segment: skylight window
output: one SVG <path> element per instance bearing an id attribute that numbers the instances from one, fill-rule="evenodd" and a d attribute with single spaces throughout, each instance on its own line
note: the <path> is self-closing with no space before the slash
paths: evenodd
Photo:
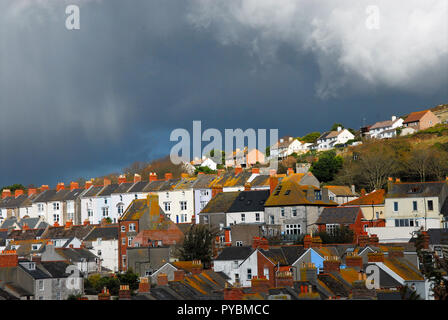
<path id="1" fill-rule="evenodd" d="M 292 190 L 286 190 L 285 194 L 283 195 L 289 195 L 291 191 Z"/>

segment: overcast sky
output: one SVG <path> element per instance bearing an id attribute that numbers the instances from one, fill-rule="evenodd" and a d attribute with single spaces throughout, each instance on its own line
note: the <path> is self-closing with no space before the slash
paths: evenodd
<path id="1" fill-rule="evenodd" d="M 135 160 L 149 160 L 168 154 L 174 143 L 169 141 L 169 133 L 176 128 L 192 129 L 192 120 L 201 120 L 204 128 L 279 128 L 279 135 L 301 136 L 311 131 L 326 131 L 335 121 L 356 129 L 363 125 L 448 102 L 448 6 L 446 0 L 370 1 L 326 0 L 124 0 L 0 0 L 0 186 L 14 183 L 55 185 L 59 181 L 68 182 L 81 176 L 87 178 L 118 171 Z M 80 30 L 67 31 L 65 7 L 76 3 L 80 9 Z M 379 9 L 379 28 L 372 27 L 373 15 Z"/>

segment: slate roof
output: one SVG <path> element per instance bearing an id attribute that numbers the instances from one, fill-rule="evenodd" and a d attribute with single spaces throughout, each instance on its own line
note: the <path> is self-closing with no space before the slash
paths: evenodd
<path id="1" fill-rule="evenodd" d="M 103 188 L 103 186 L 92 186 L 81 196 L 84 197 L 93 197 L 97 195 Z"/>
<path id="2" fill-rule="evenodd" d="M 424 280 L 422 275 L 415 266 L 412 265 L 406 258 L 398 257 L 390 258 L 385 256 L 384 260 L 384 264 L 389 268 L 396 273 L 405 280 L 410 280 L 408 281 L 417 280 Z"/>
<path id="3" fill-rule="evenodd" d="M 134 183 L 132 187 L 130 188 L 129 188 L 128 192 L 131 193 L 140 192 L 144 192 L 144 188 L 150 183 L 147 181 L 141 181 Z"/>
<path id="4" fill-rule="evenodd" d="M 192 189 L 196 181 L 196 178 L 192 178 L 188 177 L 190 178 L 182 178 L 177 184 L 172 187 L 173 190 L 181 190 Z"/>
<path id="5" fill-rule="evenodd" d="M 316 141 L 321 140 L 328 139 L 336 137 L 341 133 L 342 133 L 344 129 L 340 130 L 342 131 L 328 131 L 323 133 Z"/>
<path id="6" fill-rule="evenodd" d="M 42 236 L 42 238 L 51 239 L 69 239 L 75 237 L 81 240 L 83 240 L 95 226 L 93 225 L 74 225 L 68 228 L 64 226 L 55 227 L 51 225 Z"/>
<path id="7" fill-rule="evenodd" d="M 276 265 L 278 264 L 281 266 L 285 266 L 289 265 L 287 260 L 281 248 L 271 248 L 268 250 L 259 249 L 260 252 L 264 255 Z"/>
<path id="8" fill-rule="evenodd" d="M 372 205 L 384 204 L 385 193 L 385 189 L 379 189 L 353 200 L 348 202 L 342 205 Z"/>
<path id="9" fill-rule="evenodd" d="M 252 175 L 253 174 L 249 171 L 245 171 L 243 170 L 242 172 L 236 175 L 234 171 L 228 171 L 222 175 L 217 177 L 213 182 L 212 185 L 218 185 L 218 184 L 223 186 L 223 188 L 230 187 L 243 187 L 248 180 Z"/>
<path id="10" fill-rule="evenodd" d="M 60 190 L 55 193 L 48 201 L 61 201 L 65 200 L 65 199 L 71 191 L 68 189 L 63 189 L 65 190 Z"/>
<path id="11" fill-rule="evenodd" d="M 400 120 L 402 118 L 397 117 L 395 120 L 391 120 L 381 121 L 377 122 L 370 127 L 369 130 L 383 128 L 387 127 L 391 127 L 394 123 Z"/>
<path id="12" fill-rule="evenodd" d="M 67 260 L 71 262 L 80 262 L 84 260 L 82 259 L 88 259 L 88 261 L 94 261 L 94 259 L 98 257 L 89 251 L 89 250 L 81 248 L 77 249 L 73 248 L 55 248 L 55 252 L 63 257 Z"/>
<path id="13" fill-rule="evenodd" d="M 86 236 L 84 240 L 87 241 L 96 241 L 99 237 L 103 240 L 109 240 L 118 239 L 119 235 L 119 228 L 118 224 L 112 224 L 114 225 L 100 226 L 95 226 L 95 228 Z"/>
<path id="14" fill-rule="evenodd" d="M 430 244 L 433 245 L 448 244 L 448 229 L 428 229 L 428 231 L 427 231 L 430 238 L 429 241 Z"/>
<path id="15" fill-rule="evenodd" d="M 446 182 L 445 181 L 441 182 L 426 182 L 404 183 L 393 183 L 391 190 L 387 193 L 386 198 L 402 198 L 425 197 L 438 197 L 446 186 Z"/>
<path id="16" fill-rule="evenodd" d="M 269 186 L 269 175 L 259 175 L 255 177 L 250 183 L 252 187 L 256 187 Z"/>
<path id="17" fill-rule="evenodd" d="M 110 184 L 106 186 L 95 196 L 99 197 L 101 197 L 110 196 L 119 186 L 119 184 Z"/>
<path id="18" fill-rule="evenodd" d="M 17 218 L 15 216 L 5 219 L 0 228 L 3 229 L 8 229 L 13 227 L 15 223 L 16 224 L 18 225 L 18 223 Z"/>
<path id="19" fill-rule="evenodd" d="M 118 184 L 120 185 L 111 193 L 114 194 L 121 193 L 125 193 L 129 192 L 129 189 L 135 184 L 131 182 L 125 182 L 125 183 Z"/>
<path id="20" fill-rule="evenodd" d="M 45 229 L 29 229 L 25 230 L 13 230 L 8 234 L 7 239 L 12 239 L 16 241 L 23 240 L 32 240 L 42 236 L 43 232 L 44 234 Z"/>
<path id="21" fill-rule="evenodd" d="M 19 265 L 18 267 L 25 271 L 28 274 L 35 279 L 46 279 L 51 278 L 51 276 L 45 269 L 44 270 L 40 264 L 36 264 L 36 266 L 35 270 L 30 270 L 25 267 L 19 263 Z"/>
<path id="22" fill-rule="evenodd" d="M 79 188 L 78 189 L 74 189 L 68 192 L 64 198 L 63 200 L 67 201 L 68 200 L 75 200 L 82 195 L 82 194 L 85 190 L 86 189 Z"/>
<path id="23" fill-rule="evenodd" d="M 351 286 L 334 276 L 336 275 L 326 273 L 322 273 L 317 275 L 318 279 L 319 280 L 335 295 L 337 295 L 342 297 L 346 297 L 350 296 Z"/>
<path id="24" fill-rule="evenodd" d="M 444 217 L 448 216 L 448 196 L 444 201 L 440 210 L 440 212 Z"/>
<path id="25" fill-rule="evenodd" d="M 0 208 L 17 208 L 21 206 L 28 200 L 28 196 L 23 194 L 17 197 L 12 197 L 14 196 L 4 198 L 0 200 Z"/>
<path id="26" fill-rule="evenodd" d="M 204 174 L 202 175 L 198 175 L 194 184 L 193 185 L 193 189 L 210 189 L 211 187 L 212 182 L 217 178 L 217 175 L 215 174 Z"/>
<path id="27" fill-rule="evenodd" d="M 242 246 L 238 247 L 225 247 L 218 256 L 215 260 L 243 260 L 247 258 L 254 250 L 251 246 Z"/>
<path id="28" fill-rule="evenodd" d="M 34 198 L 32 202 L 35 203 L 46 202 L 51 201 L 51 199 L 55 196 L 56 192 L 56 190 L 54 189 L 49 189 L 51 190 L 46 190 L 41 193 L 35 198 Z"/>
<path id="29" fill-rule="evenodd" d="M 48 261 L 44 262 L 41 262 L 41 264 L 50 275 L 54 278 L 66 278 L 71 274 L 67 273 L 66 274 L 67 267 L 71 265 L 70 264 L 64 261 Z"/>
<path id="30" fill-rule="evenodd" d="M 264 204 L 270 194 L 270 190 L 259 190 L 255 191 L 243 191 L 239 193 L 230 206 L 227 212 L 245 212 L 264 211 Z"/>
<path id="31" fill-rule="evenodd" d="M 340 207 L 324 208 L 321 214 L 315 224 L 353 224 L 360 213 L 362 216 L 362 212 L 359 206 L 350 206 L 348 207 Z"/>
<path id="32" fill-rule="evenodd" d="M 231 206 L 233 202 L 238 196 L 240 193 L 240 191 L 237 191 L 233 192 L 223 192 L 219 193 L 207 203 L 207 204 L 201 211 L 201 213 L 220 213 L 227 212 Z"/>

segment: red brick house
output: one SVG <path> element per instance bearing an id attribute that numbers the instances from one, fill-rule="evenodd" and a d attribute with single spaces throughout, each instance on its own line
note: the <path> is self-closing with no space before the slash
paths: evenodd
<path id="1" fill-rule="evenodd" d="M 136 199 L 128 207 L 119 221 L 119 271 L 127 271 L 127 248 L 134 246 L 146 246 L 171 245 L 182 241 L 183 237 L 182 231 L 167 217 L 159 206 L 158 199 L 158 195 L 150 195 L 145 199 Z"/>
<path id="2" fill-rule="evenodd" d="M 343 207 L 330 207 L 324 208 L 316 223 L 319 231 L 326 231 L 327 233 L 331 233 L 337 228 L 342 226 L 346 226 L 350 228 L 354 233 L 355 237 L 354 241 L 356 241 L 360 235 L 366 235 L 363 225 L 363 212 L 359 206 L 345 206 Z"/>

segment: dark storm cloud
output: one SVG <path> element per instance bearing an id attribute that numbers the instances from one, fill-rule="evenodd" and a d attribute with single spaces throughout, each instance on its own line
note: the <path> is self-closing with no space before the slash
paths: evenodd
<path id="1" fill-rule="evenodd" d="M 83 176 L 87 178 L 119 170 L 133 161 L 151 159 L 168 153 L 171 146 L 169 135 L 174 128 L 191 129 L 193 120 L 203 120 L 203 128 L 280 128 L 280 134 L 302 135 L 310 131 L 324 131 L 334 122 L 342 122 L 348 127 L 360 128 L 364 117 L 368 123 L 441 103 L 446 101 L 447 76 L 440 72 L 434 77 L 433 66 L 447 56 L 446 50 L 432 55 L 433 62 L 406 56 L 418 67 L 408 68 L 408 60 L 403 61 L 406 79 L 394 68 L 381 66 L 376 73 L 374 67 L 387 53 L 372 57 L 369 65 L 359 58 L 356 37 L 349 38 L 349 45 L 340 48 L 337 40 L 351 33 L 334 27 L 340 16 L 326 21 L 314 35 L 313 42 L 303 33 L 311 31 L 309 21 L 301 16 L 297 24 L 289 23 L 290 15 L 277 14 L 272 24 L 264 23 L 262 18 L 265 11 L 272 11 L 273 1 L 260 1 L 256 14 L 250 8 L 255 2 L 237 7 L 238 1 L 230 1 L 217 12 L 213 1 L 86 1 L 41 1 L 12 0 L 0 2 L 0 171 L 0 186 L 11 183 L 55 183 Z M 72 3 L 79 4 L 81 12 L 81 30 L 69 31 L 65 28 L 65 6 Z M 323 54 L 323 38 L 338 51 L 331 55 Z M 389 48 L 390 36 L 383 41 L 393 58 L 398 59 L 395 46 Z M 327 37 L 321 37 L 329 29 L 336 31 Z M 364 67 L 354 71 L 356 63 Z M 313 7 L 310 13 L 321 14 Z M 447 61 L 438 68 L 443 71 Z M 425 90 L 414 89 L 425 85 Z M 295 1 L 285 1 L 292 6 Z"/>

